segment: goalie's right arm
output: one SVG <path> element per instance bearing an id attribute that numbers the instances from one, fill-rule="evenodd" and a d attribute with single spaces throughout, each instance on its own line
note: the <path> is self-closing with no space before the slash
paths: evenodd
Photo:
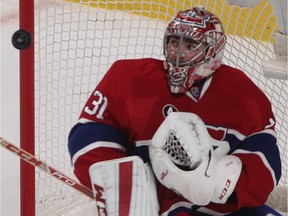
<path id="1" fill-rule="evenodd" d="M 92 164 L 103 161 L 108 160 L 119 158 L 126 157 L 126 150 L 124 144 L 126 140 L 124 135 L 118 130 L 108 125 L 108 124 L 92 122 L 85 123 L 83 122 L 78 122 L 72 129 L 69 135 L 68 142 L 68 147 L 71 158 L 73 169 L 75 174 L 81 183 L 90 188 L 91 188 L 91 185 L 89 173 L 89 168 Z"/>

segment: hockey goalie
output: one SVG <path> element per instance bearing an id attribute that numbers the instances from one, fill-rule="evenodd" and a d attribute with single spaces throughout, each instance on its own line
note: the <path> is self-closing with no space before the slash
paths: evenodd
<path id="1" fill-rule="evenodd" d="M 213 14 L 201 7 L 195 7 L 188 10 L 179 11 L 166 28 L 163 43 L 164 60 L 150 58 L 119 60 L 114 63 L 97 86 L 84 106 L 77 123 L 70 131 L 68 146 L 75 174 L 80 182 L 93 190 L 99 215 L 118 216 L 181 216 L 226 215 L 232 216 L 247 215 L 259 216 L 270 215 L 281 215 L 264 204 L 270 193 L 276 186 L 281 176 L 281 162 L 274 128 L 276 124 L 270 102 L 263 92 L 242 71 L 221 63 L 226 40 L 221 21 Z"/>

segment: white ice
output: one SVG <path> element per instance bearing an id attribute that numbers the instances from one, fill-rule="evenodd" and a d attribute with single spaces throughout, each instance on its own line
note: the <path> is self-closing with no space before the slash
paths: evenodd
<path id="1" fill-rule="evenodd" d="M 19 51 L 12 46 L 11 39 L 12 35 L 19 28 L 18 23 L 19 11 L 18 6 L 19 4 L 17 0 L 7 1 L 9 0 L 1 0 L 1 28 L 0 33 L 1 42 L 0 44 L 1 54 L 0 69 L 1 67 L 0 86 L 0 130 L 0 135 L 12 142 L 18 145 L 19 141 L 19 65 Z M 0 164 L 1 162 L 0 171 L 0 201 L 1 199 L 0 208 L 1 209 L 0 216 L 16 216 L 20 215 L 20 200 L 19 169 L 19 158 L 2 148 L 0 148 Z"/>

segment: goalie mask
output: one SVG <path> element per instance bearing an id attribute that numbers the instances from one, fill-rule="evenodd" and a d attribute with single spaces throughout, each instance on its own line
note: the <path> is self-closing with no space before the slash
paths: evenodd
<path id="1" fill-rule="evenodd" d="M 171 93 L 182 93 L 190 90 L 194 82 L 210 75 L 218 68 L 219 68 L 222 62 L 223 51 L 226 43 L 226 37 L 224 33 L 221 21 L 216 16 L 204 9 L 199 7 L 196 7 L 189 10 L 181 11 L 178 14 L 169 24 L 166 30 L 164 37 L 165 70 L 167 73 Z"/>

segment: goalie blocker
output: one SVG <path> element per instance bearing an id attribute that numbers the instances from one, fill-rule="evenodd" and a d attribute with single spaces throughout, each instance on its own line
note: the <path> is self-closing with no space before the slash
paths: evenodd
<path id="1" fill-rule="evenodd" d="M 152 167 L 157 178 L 163 185 L 181 195 L 194 204 L 203 206 L 210 202 L 219 203 L 225 203 L 234 190 L 241 172 L 242 163 L 238 157 L 231 155 L 227 155 L 229 148 L 227 141 L 219 141 L 212 138 L 209 134 L 205 125 L 199 117 L 192 113 L 187 113 L 173 112 L 168 115 L 154 135 L 149 151 Z M 213 146 L 218 146 L 217 150 L 213 151 Z M 179 179 L 181 179 L 181 183 L 179 185 Z M 182 167 L 186 167 L 185 171 Z"/>

